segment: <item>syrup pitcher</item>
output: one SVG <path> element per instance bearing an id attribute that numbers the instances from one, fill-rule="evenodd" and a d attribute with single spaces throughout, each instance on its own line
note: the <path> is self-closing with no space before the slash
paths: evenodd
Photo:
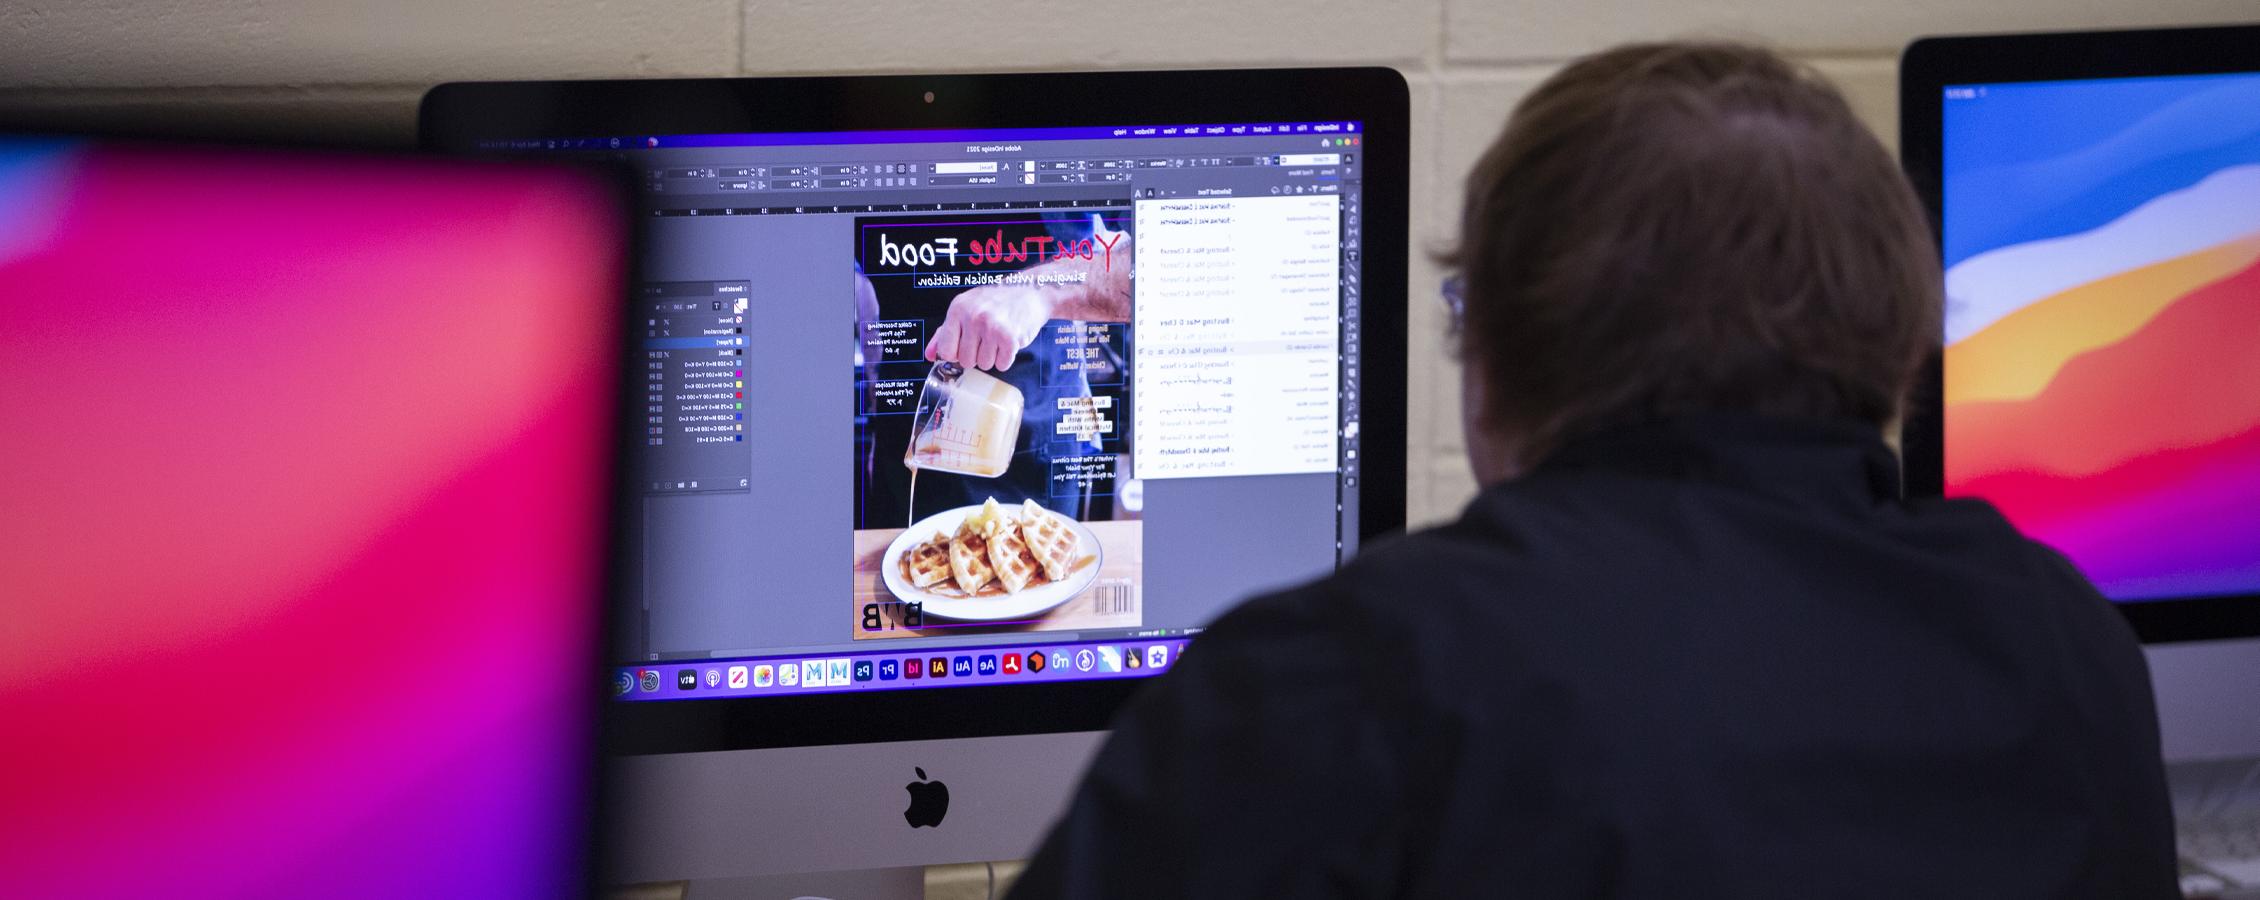
<path id="1" fill-rule="evenodd" d="M 904 464 L 912 471 L 911 505 L 914 511 L 917 473 L 923 468 L 988 479 L 1003 474 L 1011 462 L 1026 400 L 1020 389 L 983 371 L 946 361 L 933 365 L 922 388 Z"/>

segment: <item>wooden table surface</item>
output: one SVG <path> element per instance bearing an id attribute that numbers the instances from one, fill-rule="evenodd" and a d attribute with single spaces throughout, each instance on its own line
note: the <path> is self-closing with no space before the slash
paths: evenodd
<path id="1" fill-rule="evenodd" d="M 1142 521 L 1085 522 L 1103 549 L 1100 570 L 1091 587 L 1064 604 L 1034 617 L 1034 621 L 992 624 L 961 623 L 933 618 L 917 629 L 902 627 L 902 606 L 881 579 L 880 566 L 886 548 L 906 529 L 872 529 L 854 531 L 854 587 L 850 610 L 854 638 L 859 640 L 1067 630 L 1130 628 L 1142 624 Z M 864 627 L 867 606 L 876 604 L 885 624 L 875 630 Z M 1128 591 L 1112 590 L 1108 587 L 1128 587 Z"/>

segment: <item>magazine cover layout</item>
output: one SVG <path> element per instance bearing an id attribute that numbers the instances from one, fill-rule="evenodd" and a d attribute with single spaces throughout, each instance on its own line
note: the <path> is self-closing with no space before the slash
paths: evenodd
<path id="1" fill-rule="evenodd" d="M 1131 211 L 1079 209 L 859 217 L 855 229 L 855 500 L 853 638 L 876 639 L 981 633 L 1137 627 L 1141 622 L 1142 525 L 1130 469 Z"/>

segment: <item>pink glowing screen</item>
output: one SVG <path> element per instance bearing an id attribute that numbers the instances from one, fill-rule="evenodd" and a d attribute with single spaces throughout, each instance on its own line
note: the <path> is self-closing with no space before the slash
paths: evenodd
<path id="1" fill-rule="evenodd" d="M 0 632 L 0 897 L 532 897 L 580 891 L 595 753 L 593 737 L 625 240 L 611 185 L 581 171 L 290 153 L 0 140 Z"/>

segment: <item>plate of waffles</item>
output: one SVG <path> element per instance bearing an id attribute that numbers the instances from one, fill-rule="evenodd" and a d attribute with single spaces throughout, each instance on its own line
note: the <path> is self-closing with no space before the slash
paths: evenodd
<path id="1" fill-rule="evenodd" d="M 880 560 L 883 582 L 898 599 L 920 604 L 923 615 L 963 621 L 998 621 L 1025 618 L 1053 609 L 1084 592 L 1096 579 L 1102 557 L 1098 541 L 1088 527 L 1028 500 L 1017 507 L 1002 506 L 992 497 L 984 503 L 947 510 L 917 522 L 890 544 Z"/>

